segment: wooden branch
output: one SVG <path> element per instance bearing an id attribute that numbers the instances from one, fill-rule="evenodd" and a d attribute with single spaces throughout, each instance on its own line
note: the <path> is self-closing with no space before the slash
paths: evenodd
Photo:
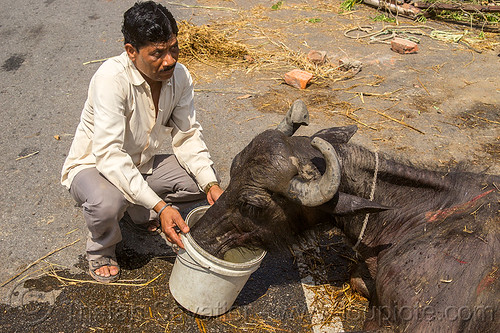
<path id="1" fill-rule="evenodd" d="M 413 18 L 423 14 L 422 13 L 421 9 L 415 7 L 415 6 L 408 4 L 399 5 L 391 2 L 390 0 L 384 1 L 386 0 L 363 0 L 364 3 L 378 8 L 386 9 L 394 13 L 411 17 Z"/>
<path id="2" fill-rule="evenodd" d="M 412 6 L 422 9 L 445 10 L 455 11 L 478 12 L 500 13 L 500 6 L 487 6 L 468 4 L 460 4 L 436 3 L 416 2 Z"/>

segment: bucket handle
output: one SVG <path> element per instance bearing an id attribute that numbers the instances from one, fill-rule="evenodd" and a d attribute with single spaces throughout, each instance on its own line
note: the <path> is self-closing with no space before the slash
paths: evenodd
<path id="1" fill-rule="evenodd" d="M 180 250 L 179 246 L 174 243 L 172 243 L 169 241 L 167 239 L 164 233 L 161 233 L 161 236 L 177 255 L 177 258 L 182 261 L 183 260 L 188 263 L 194 265 L 201 266 L 199 267 L 203 268 L 207 270 L 210 270 L 211 267 L 209 266 L 204 266 L 200 264 L 190 255 L 188 251 L 185 251 L 188 255 L 193 261 L 194 262 L 190 262 L 179 256 L 179 252 Z"/>
<path id="2" fill-rule="evenodd" d="M 190 262 L 190 261 L 183 258 L 177 253 L 178 254 L 177 257 L 180 261 L 184 261 L 183 260 L 187 263 L 191 264 L 192 265 L 199 266 L 204 269 L 209 270 L 211 269 L 211 266 L 205 266 L 197 262 L 189 253 L 190 252 L 185 251 L 185 252 L 193 261 L 194 262 Z"/>

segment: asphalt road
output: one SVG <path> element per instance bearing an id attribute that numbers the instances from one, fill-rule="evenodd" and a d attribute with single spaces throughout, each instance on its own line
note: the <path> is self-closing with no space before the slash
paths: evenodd
<path id="1" fill-rule="evenodd" d="M 59 182 L 61 168 L 70 146 L 86 95 L 89 81 L 103 59 L 120 54 L 123 48 L 120 26 L 123 14 L 135 1 L 101 0 L 0 0 L 0 38 L 2 45 L 0 57 L 0 144 L 3 152 L 0 157 L 0 283 L 6 282 L 32 263 L 31 268 L 0 288 L 1 331 L 86 332 L 102 328 L 106 331 L 153 331 L 171 329 L 178 332 L 201 331 L 199 321 L 179 309 L 168 292 L 167 285 L 173 254 L 160 238 L 144 240 L 125 230 L 121 256 L 125 263 L 125 277 L 150 279 L 163 273 L 158 286 L 136 294 L 131 290 L 110 291 L 94 285 L 82 284 L 63 288 L 42 278 L 41 286 L 30 289 L 23 279 L 27 273 L 33 278 L 49 265 L 58 265 L 68 278 L 88 279 L 84 259 L 86 231 L 82 216 L 66 189 Z M 498 49 L 475 55 L 462 46 L 427 41 L 419 55 L 405 58 L 390 52 L 386 45 L 360 45 L 344 39 L 335 20 L 335 29 L 324 28 L 321 33 L 307 35 L 309 43 L 355 55 L 368 64 L 362 73 L 386 75 L 386 82 L 379 94 L 405 87 L 399 107 L 409 107 L 401 114 L 426 132 L 425 136 L 403 127 L 402 134 L 387 125 L 401 126 L 385 119 L 372 123 L 381 130 L 374 132 L 362 125 L 355 140 L 366 145 L 424 160 L 468 160 L 475 167 L 499 173 L 498 155 L 488 152 L 485 147 L 498 150 L 498 125 L 500 94 Z M 247 76 L 244 70 L 219 76 L 216 69 L 200 66 L 196 68 L 213 76 L 197 83 L 196 106 L 206 140 L 224 185 L 228 183 L 229 167 L 232 159 L 256 134 L 277 124 L 281 120 L 282 114 L 260 111 L 267 108 L 250 98 L 236 99 L 249 93 L 255 97 L 278 94 L 274 101 L 295 96 L 298 92 L 264 73 Z M 272 327 L 279 327 L 293 332 L 310 331 L 310 318 L 301 284 L 302 277 L 291 254 L 269 254 L 261 268 L 255 273 L 237 301 L 239 307 L 224 324 L 224 318 L 206 322 L 210 332 L 238 331 L 250 322 L 257 331 Z M 232 12 L 168 5 L 177 20 L 187 20 L 199 24 L 236 14 Z M 159 310 L 166 318 L 145 324 L 147 315 L 136 320 L 123 320 L 123 312 L 109 312 L 117 304 L 144 309 L 158 303 L 158 299 L 164 302 Z M 182 2 L 190 5 L 223 6 L 246 10 L 258 5 L 269 7 L 270 1 L 189 1 Z M 449 110 L 454 117 L 468 111 L 491 121 L 478 126 L 457 128 L 442 110 Z M 341 286 L 346 274 L 347 262 L 336 256 L 327 266 L 330 283 L 335 280 Z M 311 125 L 299 133 L 308 134 L 326 126 L 331 118 L 316 113 Z M 49 301 L 49 305 L 39 313 L 26 309 L 27 300 Z M 108 309 L 108 317 L 96 317 L 96 305 Z M 383 107 L 388 113 L 394 102 L 364 98 L 369 103 L 390 102 Z M 335 115 L 335 124 L 349 124 L 353 122 L 339 114 Z M 350 93 L 336 97 L 362 106 Z M 301 32 L 289 36 L 296 45 L 303 45 Z M 82 304 L 76 313 L 68 314 L 68 304 Z M 322 248 L 322 257 L 334 257 L 335 253 Z M 340 21 L 348 17 L 320 12 Z M 295 1 L 288 4 L 306 5 L 308 1 Z M 287 29 L 304 29 L 298 24 Z"/>
<path id="2" fill-rule="evenodd" d="M 121 52 L 120 22 L 122 14 L 134 1 L 33 1 L 1 1 L 0 34 L 2 40 L 0 98 L 2 107 L 0 127 L 2 149 L 0 209 L 1 214 L 0 249 L 2 270 L 0 280 L 4 281 L 16 273 L 18 269 L 36 260 L 51 251 L 78 239 L 83 239 L 69 251 L 62 251 L 50 259 L 71 268 L 77 261 L 76 253 L 83 253 L 85 234 L 79 213 L 67 191 L 59 182 L 61 168 L 70 146 L 87 92 L 89 81 L 99 64 L 82 65 L 87 61 L 109 57 Z M 2 297 L 7 291 L 2 288 Z M 18 159 L 33 153 L 30 157 Z M 65 235 L 77 228 L 73 233 Z"/>

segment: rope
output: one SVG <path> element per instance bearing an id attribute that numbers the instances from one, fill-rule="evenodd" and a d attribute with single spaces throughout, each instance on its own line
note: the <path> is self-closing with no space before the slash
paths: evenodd
<path id="1" fill-rule="evenodd" d="M 374 174 L 372 182 L 372 186 L 370 194 L 370 201 L 373 201 L 376 187 L 377 178 L 379 166 L 379 158 L 378 153 L 379 152 L 375 151 L 375 167 Z M 365 216 L 361 230 L 356 243 L 352 249 L 356 250 L 363 238 L 364 234 L 370 214 L 368 212 Z"/>
<path id="2" fill-rule="evenodd" d="M 434 29 L 429 27 L 419 25 L 421 26 L 387 26 L 377 31 L 373 32 L 374 28 L 373 26 L 366 25 L 364 26 L 359 26 L 345 31 L 344 34 L 345 37 L 353 39 L 369 38 L 369 43 L 374 43 L 378 42 L 383 43 L 391 43 L 386 40 L 392 39 L 398 34 L 408 34 L 427 35 L 423 32 L 415 29 Z M 418 39 L 414 37 L 409 38 L 418 43 Z M 358 30 L 358 34 L 354 36 L 350 34 Z M 363 32 L 364 34 L 360 36 L 359 32 Z M 408 35 L 406 38 L 408 39 Z"/>

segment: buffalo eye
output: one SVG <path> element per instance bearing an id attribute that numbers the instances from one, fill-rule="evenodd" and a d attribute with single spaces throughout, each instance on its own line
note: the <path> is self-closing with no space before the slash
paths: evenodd
<path id="1" fill-rule="evenodd" d="M 262 217 L 263 213 L 263 209 L 247 202 L 243 202 L 239 207 L 240 211 L 243 216 L 248 217 L 252 219 L 258 219 Z"/>

